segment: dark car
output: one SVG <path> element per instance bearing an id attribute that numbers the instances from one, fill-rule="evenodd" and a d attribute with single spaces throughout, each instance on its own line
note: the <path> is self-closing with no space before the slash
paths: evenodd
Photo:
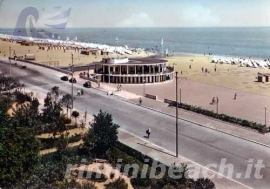
<path id="1" fill-rule="evenodd" d="M 92 82 L 88 81 L 86 82 L 85 82 L 83 86 L 86 88 L 91 88 L 91 83 Z"/>
<path id="2" fill-rule="evenodd" d="M 77 83 L 76 79 L 74 78 L 72 78 L 68 81 L 71 83 Z"/>
<path id="3" fill-rule="evenodd" d="M 68 81 L 68 77 L 66 76 L 62 76 L 61 79 L 63 81 Z"/>

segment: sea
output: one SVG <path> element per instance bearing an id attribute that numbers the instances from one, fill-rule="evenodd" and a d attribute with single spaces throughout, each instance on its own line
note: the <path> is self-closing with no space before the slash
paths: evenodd
<path id="1" fill-rule="evenodd" d="M 143 48 L 152 52 L 161 51 L 162 47 L 164 51 L 168 49 L 169 53 L 178 54 L 184 53 L 195 54 L 209 54 L 225 56 L 263 58 L 270 58 L 270 27 L 247 27 L 243 28 L 229 27 L 227 28 L 70 28 L 62 30 L 58 30 L 55 34 L 59 35 L 61 40 L 71 39 L 77 39 L 78 41 L 101 44 L 105 44 L 113 46 L 124 46 L 126 45 L 133 48 Z M 13 34 L 13 29 L 0 28 L 0 34 Z M 19 34 L 23 36 L 27 34 Z"/>

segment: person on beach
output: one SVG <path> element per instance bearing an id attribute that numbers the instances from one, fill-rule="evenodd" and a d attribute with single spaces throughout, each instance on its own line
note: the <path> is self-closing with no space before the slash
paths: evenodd
<path id="1" fill-rule="evenodd" d="M 237 98 L 237 93 L 235 93 L 234 98 L 235 101 Z"/>
<path id="2" fill-rule="evenodd" d="M 147 137 L 148 138 L 150 138 L 151 130 L 149 127 L 146 131 Z"/>
<path id="3" fill-rule="evenodd" d="M 215 102 L 215 97 L 213 97 L 212 100 L 212 104 L 216 103 Z"/>

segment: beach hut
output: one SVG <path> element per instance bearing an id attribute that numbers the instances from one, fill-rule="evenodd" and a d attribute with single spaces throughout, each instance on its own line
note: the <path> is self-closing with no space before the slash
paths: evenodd
<path id="1" fill-rule="evenodd" d="M 260 82 L 265 82 L 265 75 L 261 73 L 258 73 L 257 76 L 257 81 Z"/>
<path id="2" fill-rule="evenodd" d="M 109 51 L 105 50 L 102 50 L 101 53 L 101 55 L 109 55 Z"/>
<path id="3" fill-rule="evenodd" d="M 270 74 L 264 74 L 265 76 L 265 82 L 269 82 L 269 80 Z"/>
<path id="4" fill-rule="evenodd" d="M 81 54 L 85 55 L 89 55 L 90 54 L 90 50 L 86 49 L 82 49 L 84 50 L 81 50 Z"/>
<path id="5" fill-rule="evenodd" d="M 93 56 L 94 54 L 95 56 L 99 54 L 99 50 L 97 49 L 92 49 L 90 50 Z"/>
<path id="6" fill-rule="evenodd" d="M 26 54 L 25 56 L 25 60 L 35 60 L 35 55 L 33 54 Z"/>

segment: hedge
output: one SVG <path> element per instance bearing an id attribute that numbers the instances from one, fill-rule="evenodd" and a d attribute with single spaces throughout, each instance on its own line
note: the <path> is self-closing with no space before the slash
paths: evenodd
<path id="1" fill-rule="evenodd" d="M 41 150 L 49 149 L 52 148 L 56 147 L 56 146 L 58 139 L 59 138 L 55 138 L 51 137 L 52 138 L 39 138 L 39 139 L 41 143 Z M 81 140 L 82 138 L 80 134 L 75 134 L 77 135 L 74 135 L 68 138 L 68 142 L 71 143 L 77 142 Z"/>
<path id="2" fill-rule="evenodd" d="M 195 106 L 182 103 L 177 105 L 179 106 L 178 107 L 189 111 L 196 112 L 196 113 L 204 115 L 227 122 L 243 126 L 249 128 L 254 129 L 261 133 L 266 133 L 270 132 L 270 128 L 265 125 L 255 122 L 229 116 L 225 114 L 219 114 L 212 111 Z M 172 106 L 176 107 L 176 103 L 172 103 L 174 104 L 169 104 Z"/>

